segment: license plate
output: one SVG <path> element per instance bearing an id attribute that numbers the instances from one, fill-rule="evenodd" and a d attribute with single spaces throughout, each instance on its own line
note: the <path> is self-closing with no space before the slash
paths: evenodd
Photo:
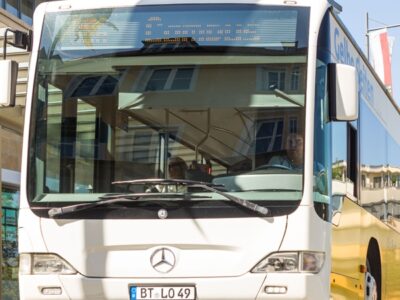
<path id="1" fill-rule="evenodd" d="M 165 299 L 174 300 L 179 300 L 184 299 L 191 300 L 195 300 L 195 287 L 191 286 L 177 287 L 168 287 L 146 286 L 130 286 L 130 300 L 161 300 Z"/>

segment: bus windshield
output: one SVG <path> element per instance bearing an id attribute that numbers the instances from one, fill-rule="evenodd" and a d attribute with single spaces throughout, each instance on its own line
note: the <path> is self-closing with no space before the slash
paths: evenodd
<path id="1" fill-rule="evenodd" d="M 215 185 L 222 191 L 267 207 L 283 205 L 296 207 L 302 195 L 303 185 L 305 98 L 309 8 L 231 4 L 227 5 L 158 5 L 47 13 L 44 22 L 38 59 L 31 115 L 28 196 L 32 206 L 58 206 L 62 204 L 97 201 L 101 195 L 120 193 L 181 193 L 195 195 L 196 202 L 209 201 L 208 208 L 213 209 L 213 203 L 228 202 L 220 194 L 177 184 L 158 184 L 150 179 L 185 179 Z M 120 184 L 131 180 L 138 180 L 141 184 Z M 168 196 L 157 201 L 172 201 Z"/>

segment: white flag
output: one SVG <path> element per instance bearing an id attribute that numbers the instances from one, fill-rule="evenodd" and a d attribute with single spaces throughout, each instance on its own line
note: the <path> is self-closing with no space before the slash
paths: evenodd
<path id="1" fill-rule="evenodd" d="M 373 31 L 369 33 L 370 53 L 370 57 L 371 63 L 375 70 L 378 75 L 389 90 L 391 90 L 392 84 L 391 58 L 392 49 L 394 40 L 393 37 L 388 37 L 387 29 L 383 29 L 381 30 Z"/>

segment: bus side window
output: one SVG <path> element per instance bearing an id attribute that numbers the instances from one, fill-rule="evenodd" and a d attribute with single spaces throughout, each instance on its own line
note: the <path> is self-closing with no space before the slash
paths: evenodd
<path id="1" fill-rule="evenodd" d="M 352 185 L 347 191 L 355 197 L 359 196 L 358 195 L 358 183 L 357 176 L 358 156 L 357 129 L 353 127 L 352 123 L 348 123 L 347 126 L 347 177 L 350 181 Z"/>
<path id="2" fill-rule="evenodd" d="M 343 122 L 332 122 L 332 195 L 338 195 L 342 196 L 346 194 L 348 189 L 347 188 L 348 165 L 347 156 L 348 143 L 347 134 L 347 124 Z"/>
<path id="3" fill-rule="evenodd" d="M 359 151 L 360 168 L 359 201 L 362 207 L 379 219 L 385 220 L 387 213 L 387 203 L 390 189 L 387 188 L 389 174 L 387 166 L 388 162 L 388 134 L 382 123 L 378 118 L 376 114 L 369 106 L 366 102 L 362 101 L 360 107 L 359 138 L 360 142 Z M 395 156 L 398 156 L 398 152 L 395 151 Z"/>

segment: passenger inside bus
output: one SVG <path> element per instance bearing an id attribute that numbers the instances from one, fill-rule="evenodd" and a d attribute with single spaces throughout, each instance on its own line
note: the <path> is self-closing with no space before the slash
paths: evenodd
<path id="1" fill-rule="evenodd" d="M 188 168 L 186 162 L 181 158 L 177 156 L 174 156 L 169 159 L 168 163 L 168 167 L 169 179 L 186 179 L 186 175 Z M 172 192 L 187 192 L 186 186 L 182 185 L 173 184 L 167 185 L 159 184 L 154 185 L 148 185 L 145 191 L 149 193 L 156 193 L 161 192 L 165 193 Z"/>
<path id="2" fill-rule="evenodd" d="M 187 179 L 196 181 L 207 182 L 211 182 L 213 178 L 211 174 L 212 170 L 211 162 L 207 159 L 205 164 L 198 163 L 196 160 L 193 160 L 187 172 Z"/>
<path id="3" fill-rule="evenodd" d="M 189 167 L 188 167 L 186 163 L 182 158 L 177 156 L 174 156 L 169 159 L 168 169 L 169 173 L 169 179 L 185 179 L 204 182 L 212 182 L 211 167 L 211 161 L 207 160 L 206 164 L 200 164 L 194 159 Z"/>
<path id="4" fill-rule="evenodd" d="M 169 175 L 170 179 L 186 179 L 186 175 L 188 168 L 186 162 L 181 158 L 177 156 L 174 156 L 169 159 L 168 167 Z"/>

